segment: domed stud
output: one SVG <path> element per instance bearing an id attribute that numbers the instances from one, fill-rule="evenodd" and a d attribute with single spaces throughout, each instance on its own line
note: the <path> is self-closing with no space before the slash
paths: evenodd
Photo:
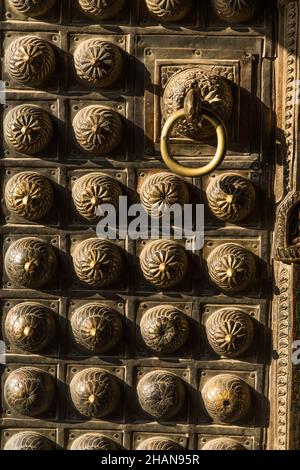
<path id="1" fill-rule="evenodd" d="M 139 402 L 142 409 L 148 414 L 159 421 L 173 418 L 182 410 L 186 397 L 186 392 L 185 387 L 181 379 L 174 374 L 164 370 L 147 373 L 139 382 L 137 388 L 137 393 Z"/>
<path id="2" fill-rule="evenodd" d="M 79 0 L 79 4 L 84 14 L 96 20 L 108 20 L 113 18 L 117 16 L 124 7 L 125 0 Z"/>
<path id="3" fill-rule="evenodd" d="M 9 179 L 5 189 L 5 202 L 9 211 L 27 220 L 36 221 L 40 220 L 47 216 L 53 206 L 54 198 L 54 191 L 49 179 L 37 173 L 31 172 L 21 172 Z"/>
<path id="4" fill-rule="evenodd" d="M 248 384 L 238 377 L 228 374 L 221 374 L 214 377 L 207 382 L 203 388 L 202 392 L 202 396 L 206 410 L 210 417 L 217 423 L 227 424 L 240 422 L 247 414 L 251 405 L 251 393 Z"/>
<path id="5" fill-rule="evenodd" d="M 223 221 L 232 223 L 244 220 L 253 211 L 255 203 L 255 190 L 252 183 L 248 180 L 238 175 L 228 173 L 230 174 L 223 174 L 214 178 L 209 185 L 207 191 L 207 197 L 209 206 L 213 214 L 219 219 Z"/>
<path id="6" fill-rule="evenodd" d="M 48 42 L 35 36 L 27 36 L 14 40 L 8 48 L 5 57 L 5 64 L 8 72 L 11 78 L 24 85 L 33 86 L 41 86 L 54 73 L 55 67 L 55 57 L 53 49 Z"/>
<path id="7" fill-rule="evenodd" d="M 257 15 L 261 5 L 261 2 L 258 0 L 242 0 L 244 1 L 236 0 L 211 0 L 211 3 L 213 10 L 218 17 L 225 22 L 235 24 L 248 22 L 254 19 Z"/>
<path id="8" fill-rule="evenodd" d="M 7 145 L 13 148 L 18 152 L 28 155 L 35 155 L 41 152 L 47 148 L 52 138 L 53 130 L 53 126 L 50 114 L 38 106 L 25 104 L 16 107 L 9 111 L 4 120 L 4 135 Z"/>
<path id="9" fill-rule="evenodd" d="M 43 415 L 47 411 L 48 411 L 53 402 L 55 394 L 55 387 L 53 379 L 51 375 L 40 369 L 32 367 L 22 367 L 10 373 L 4 385 L 4 395 L 7 405 L 16 412 L 24 416 L 35 417 Z"/>
<path id="10" fill-rule="evenodd" d="M 97 354 L 103 354 L 113 350 L 120 342 L 123 331 L 123 324 L 122 319 L 119 313 L 113 309 L 104 305 L 94 303 L 90 303 L 76 310 L 71 319 L 71 326 L 74 339 L 79 346 L 92 353 Z"/>
<path id="11" fill-rule="evenodd" d="M 18 13 L 28 17 L 38 17 L 48 13 L 50 9 L 54 6 L 56 0 L 7 0 L 10 7 Z"/>
<path id="12" fill-rule="evenodd" d="M 13 451 L 49 451 L 54 450 L 53 443 L 45 436 L 37 432 L 29 431 L 24 431 L 13 435 L 7 442 L 5 445 L 4 450 Z"/>
<path id="13" fill-rule="evenodd" d="M 158 20 L 164 22 L 178 22 L 185 18 L 189 13 L 193 4 L 192 0 L 172 0 L 174 1 L 166 0 L 145 0 L 147 8 L 150 14 Z"/>
<path id="14" fill-rule="evenodd" d="M 209 276 L 212 282 L 219 288 L 224 291 L 231 292 L 238 292 L 242 291 L 248 287 L 255 277 L 256 267 L 255 259 L 252 253 L 247 250 L 243 247 L 239 245 L 231 243 L 227 243 L 214 249 L 209 256 L 207 262 Z"/>
<path id="15" fill-rule="evenodd" d="M 252 344 L 254 332 L 254 326 L 250 316 L 246 313 L 244 311 L 232 308 L 225 308 L 217 311 L 209 317 L 206 323 L 206 331 L 208 340 L 210 345 L 215 352 L 221 356 L 232 358 L 240 356 L 248 350 Z"/>
<path id="16" fill-rule="evenodd" d="M 111 42 L 106 42 L 100 39 L 89 39 L 80 44 L 77 48 L 74 54 L 74 59 L 75 69 L 78 79 L 80 80 L 86 85 L 98 88 L 105 88 L 113 86 L 117 82 L 121 75 L 123 68 L 123 57 L 120 48 Z"/>
<path id="17" fill-rule="evenodd" d="M 115 283 L 119 279 L 122 269 L 122 256 L 119 247 L 113 243 L 107 240 L 103 240 L 97 238 L 81 241 L 74 250 L 73 257 L 73 263 L 76 274 L 80 281 L 92 287 L 107 287 Z"/>
<path id="18" fill-rule="evenodd" d="M 161 172 L 148 177 L 141 187 L 140 198 L 141 196 L 141 202 L 146 211 L 153 216 L 162 214 L 174 204 L 178 204 L 182 207 L 189 202 L 189 192 L 186 183 L 181 179 L 175 175 L 165 172 Z"/>
<path id="19" fill-rule="evenodd" d="M 143 250 L 140 256 L 140 262 L 142 271 L 145 279 L 155 286 L 156 288 L 169 289 L 178 285 L 184 278 L 187 272 L 188 266 L 188 257 L 183 247 L 174 241 L 165 241 L 157 240 L 148 243 Z"/>
<path id="20" fill-rule="evenodd" d="M 71 450 L 80 451 L 86 450 L 89 451 L 113 451 L 120 450 L 120 446 L 116 442 L 109 438 L 99 433 L 85 433 L 75 439 L 71 446 Z"/>
<path id="21" fill-rule="evenodd" d="M 57 258 L 54 250 L 49 244 L 38 238 L 31 238 L 22 238 L 12 243 L 8 249 L 5 256 L 5 266 L 6 272 L 10 280 L 17 286 L 35 289 L 43 287 L 50 283 L 53 279 L 57 266 Z"/>
<path id="22" fill-rule="evenodd" d="M 25 303 L 18 304 L 9 311 L 6 317 L 4 329 L 7 337 L 10 343 L 23 350 L 29 352 L 37 352 L 45 350 L 52 343 L 56 330 L 56 322 L 52 310 L 40 304 L 31 302 L 23 302 Z"/>
<path id="23" fill-rule="evenodd" d="M 219 75 L 205 72 L 199 67 L 193 67 L 173 74 L 167 83 L 164 92 L 162 102 L 162 112 L 165 119 L 167 119 L 175 113 L 184 107 L 187 94 L 196 87 L 200 91 L 202 104 L 214 111 L 226 124 L 231 117 L 233 108 L 233 98 L 230 81 Z M 215 129 L 207 120 L 203 120 L 200 127 L 196 122 L 189 122 L 185 119 L 181 119 L 173 126 L 172 137 L 185 137 L 197 140 L 206 139 L 215 135 Z"/>
<path id="24" fill-rule="evenodd" d="M 77 113 L 73 121 L 73 128 L 76 140 L 81 149 L 96 156 L 100 156 L 107 155 L 115 150 L 121 143 L 123 135 L 123 126 L 122 121 L 118 113 L 112 110 L 99 106 L 88 106 Z"/>
<path id="25" fill-rule="evenodd" d="M 245 451 L 246 449 L 245 447 L 232 439 L 228 438 L 219 438 L 217 439 L 213 439 L 211 440 L 203 446 L 202 450 L 213 451 Z"/>
<path id="26" fill-rule="evenodd" d="M 150 438 L 144 441 L 138 446 L 137 450 L 154 451 L 182 451 L 183 449 L 178 443 L 173 440 L 165 437 L 161 437 L 160 436 L 156 437 Z"/>
<path id="27" fill-rule="evenodd" d="M 120 403 L 121 395 L 120 385 L 116 377 L 105 370 L 98 368 L 89 368 L 77 373 L 73 378 L 70 384 L 70 390 L 72 402 L 77 411 L 84 416 L 91 418 L 103 418 L 113 414 Z"/>
<path id="28" fill-rule="evenodd" d="M 75 183 L 72 192 L 73 201 L 77 211 L 83 218 L 89 221 L 96 221 L 100 218 L 97 212 L 97 208 L 103 204 L 109 204 L 113 206 L 117 209 L 119 204 L 119 199 L 122 195 L 122 190 L 120 184 L 115 180 L 106 175 L 99 173 L 91 173 L 82 177 Z"/>
<path id="29" fill-rule="evenodd" d="M 174 353 L 184 346 L 187 341 L 189 333 L 189 323 L 185 314 L 175 307 L 168 305 L 161 305 L 149 309 L 142 317 L 140 325 L 141 334 L 144 341 L 148 348 L 158 355 L 164 355 Z"/>

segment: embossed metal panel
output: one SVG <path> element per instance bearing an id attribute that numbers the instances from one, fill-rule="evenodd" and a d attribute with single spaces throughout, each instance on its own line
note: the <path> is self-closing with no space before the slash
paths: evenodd
<path id="1" fill-rule="evenodd" d="M 1 335 L 6 347 L 6 363 L 1 366 L 1 448 L 6 449 L 130 449 L 255 450 L 275 446 L 268 431 L 275 396 L 269 393 L 273 288 L 271 247 L 273 194 L 274 114 L 276 39 L 276 9 L 273 1 L 113 0 L 107 1 L 79 0 L 1 0 L 1 78 L 5 84 L 5 102 L 2 107 L 1 176 L 1 242 L 2 246 Z M 160 135 L 167 118 L 182 107 L 186 93 L 197 85 L 203 101 L 223 118 L 228 132 L 227 156 L 221 166 L 204 177 L 177 177 L 163 164 L 160 153 Z M 186 249 L 185 240 L 101 240 L 96 236 L 97 207 L 101 202 L 116 205 L 123 194 L 133 203 L 140 200 L 148 212 L 155 203 L 205 204 L 205 246 L 194 253 Z M 169 148 L 178 162 L 191 167 L 208 164 L 215 152 L 214 130 L 206 123 L 196 130 L 181 123 L 173 129 Z M 296 254 L 286 249 L 283 256 L 290 260 Z M 285 223 L 284 205 L 277 224 Z M 277 252 L 281 256 L 284 243 L 280 238 Z"/>

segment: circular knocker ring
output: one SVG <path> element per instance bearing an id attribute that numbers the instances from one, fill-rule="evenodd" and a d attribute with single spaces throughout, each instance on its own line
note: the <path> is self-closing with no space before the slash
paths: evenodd
<path id="1" fill-rule="evenodd" d="M 161 151 L 162 157 L 166 165 L 175 173 L 181 176 L 192 177 L 202 176 L 208 174 L 218 167 L 223 161 L 226 155 L 227 149 L 227 133 L 226 128 L 221 118 L 211 110 L 203 107 L 199 108 L 198 115 L 207 120 L 214 126 L 216 132 L 218 143 L 216 152 L 214 158 L 205 166 L 196 168 L 188 167 L 180 164 L 175 161 L 170 152 L 169 143 L 170 132 L 175 123 L 180 119 L 186 117 L 189 121 L 186 105 L 181 109 L 168 118 L 162 131 L 161 140 Z"/>

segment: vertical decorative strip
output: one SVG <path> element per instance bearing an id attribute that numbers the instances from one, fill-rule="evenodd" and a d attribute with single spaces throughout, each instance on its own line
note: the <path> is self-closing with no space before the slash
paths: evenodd
<path id="1" fill-rule="evenodd" d="M 276 415 L 277 423 L 276 429 L 277 433 L 277 439 L 276 450 L 284 450 L 288 449 L 288 437 L 289 415 L 289 399 L 288 395 L 289 383 L 289 362 L 290 358 L 289 349 L 290 305 L 290 267 L 282 263 L 279 269 L 278 283 L 279 291 L 277 327 L 277 350 L 278 354 L 277 367 L 277 372 L 276 376 L 277 380 L 277 411 Z"/>

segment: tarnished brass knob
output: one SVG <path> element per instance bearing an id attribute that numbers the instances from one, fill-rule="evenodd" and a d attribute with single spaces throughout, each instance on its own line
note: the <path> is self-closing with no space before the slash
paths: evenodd
<path id="1" fill-rule="evenodd" d="M 237 376 L 226 374 L 220 374 L 208 381 L 205 385 L 202 391 L 202 396 L 206 410 L 211 418 L 218 423 L 235 423 L 240 421 L 245 417 L 249 410 L 251 405 L 251 394 L 250 389 L 247 383 Z"/>
<path id="2" fill-rule="evenodd" d="M 92 418 L 103 418 L 112 414 L 116 409 L 120 403 L 121 393 L 120 386 L 117 378 L 105 370 L 98 368 L 87 368 L 76 374 L 73 378 L 70 384 L 70 388 L 71 398 L 74 406 L 80 414 Z"/>
<path id="3" fill-rule="evenodd" d="M 17 151 L 29 155 L 36 155 L 47 148 L 52 138 L 53 128 L 52 120 L 48 112 L 44 111 L 40 106 L 25 104 L 16 107 L 9 111 L 4 120 L 4 135 L 7 145 L 14 148 Z"/>
<path id="4" fill-rule="evenodd" d="M 180 349 L 187 341 L 189 333 L 189 323 L 185 314 L 177 308 L 169 305 L 161 305 L 149 309 L 143 316 L 140 324 L 141 334 L 144 341 L 148 348 L 157 354 L 162 355 L 174 353 Z"/>
<path id="5" fill-rule="evenodd" d="M 189 202 L 189 191 L 185 182 L 174 174 L 165 172 L 160 172 L 148 177 L 142 185 L 140 195 L 142 204 L 149 214 L 153 216 L 163 214 L 171 205 L 178 204 L 182 207 Z"/>
<path id="6" fill-rule="evenodd" d="M 52 280 L 56 271 L 57 263 L 56 255 L 54 250 L 49 244 L 38 238 L 31 238 L 22 238 L 12 243 L 8 249 L 5 258 L 5 269 L 10 280 L 15 284 L 22 287 L 37 289 L 46 285 Z"/>
<path id="7" fill-rule="evenodd" d="M 144 411 L 154 418 L 158 420 L 168 419 L 172 418 L 179 413 L 185 403 L 186 393 L 185 387 L 181 379 L 176 375 L 165 370 L 161 370 L 159 371 L 154 371 L 147 374 L 139 381 L 137 388 L 137 392 L 140 405 Z"/>
<path id="8" fill-rule="evenodd" d="M 4 450 L 13 451 L 49 451 L 54 450 L 52 442 L 45 436 L 37 432 L 31 431 L 20 432 L 15 434 L 9 439 L 5 445 Z"/>
<path id="9" fill-rule="evenodd" d="M 48 410 L 53 402 L 55 394 L 55 386 L 52 376 L 43 370 L 33 367 L 22 367 L 10 373 L 4 385 L 4 394 L 5 400 L 9 407 L 19 414 L 32 417 L 40 416 Z"/>
<path id="10" fill-rule="evenodd" d="M 84 84 L 95 87 L 104 88 L 114 85 L 120 77 L 123 67 L 123 59 L 121 51 L 119 47 L 112 43 L 104 41 L 100 39 L 89 39 L 80 44 L 77 48 L 74 54 L 74 59 L 75 69 L 78 77 Z"/>
<path id="11" fill-rule="evenodd" d="M 55 67 L 55 57 L 53 49 L 48 42 L 35 36 L 24 36 L 13 41 L 7 50 L 5 57 L 5 62 L 9 75 L 15 80 L 25 85 L 34 86 L 40 86 L 54 73 Z"/>
<path id="12" fill-rule="evenodd" d="M 120 341 L 123 331 L 123 323 L 120 314 L 112 308 L 96 303 L 90 303 L 76 310 L 71 319 L 71 326 L 75 342 L 80 346 L 93 353 L 102 354 L 110 351 L 116 347 Z"/>
<path id="13" fill-rule="evenodd" d="M 217 16 L 226 22 L 234 24 L 239 23 L 243 23 L 248 22 L 255 18 L 260 8 L 261 4 L 262 3 L 258 0 L 211 0 L 212 7 Z"/>
<path id="14" fill-rule="evenodd" d="M 78 112 L 73 121 L 73 128 L 76 140 L 79 146 L 85 151 L 98 156 L 106 155 L 115 150 L 120 145 L 123 134 L 123 126 L 122 121 L 118 113 L 112 110 L 99 106 L 92 105 L 85 108 Z"/>
<path id="15" fill-rule="evenodd" d="M 159 451 L 182 451 L 183 449 L 179 444 L 171 439 L 170 439 L 166 437 L 162 437 L 158 436 L 158 437 L 149 438 L 144 441 L 138 446 L 137 450 Z"/>
<path id="16" fill-rule="evenodd" d="M 242 221 L 253 211 L 255 203 L 255 190 L 251 181 L 244 178 L 236 174 L 228 173 L 226 174 L 222 174 L 212 179 L 212 180 L 208 187 L 207 192 L 208 203 L 211 210 L 217 218 L 223 221 L 227 221 L 232 223 Z"/>
<path id="17" fill-rule="evenodd" d="M 222 356 L 231 358 L 240 356 L 248 350 L 252 343 L 254 331 L 253 323 L 249 315 L 245 312 L 236 308 L 225 308 L 217 311 L 210 316 L 206 323 L 206 331 L 209 344 L 216 353 Z"/>
<path id="18" fill-rule="evenodd" d="M 256 270 L 256 266 L 255 259 L 252 253 L 239 245 L 231 243 L 226 243 L 214 249 L 208 258 L 207 262 L 209 275 L 212 282 L 222 290 L 230 292 L 239 292 L 248 287 L 254 278 Z"/>
<path id="19" fill-rule="evenodd" d="M 28 352 L 38 352 L 43 350 L 50 345 L 54 337 L 56 330 L 56 322 L 52 310 L 44 306 L 44 305 L 32 302 L 25 302 L 16 305 L 7 314 L 4 327 L 5 333 L 9 341 L 16 346 Z"/>
<path id="20" fill-rule="evenodd" d="M 30 17 L 38 17 L 43 15 L 47 13 L 55 4 L 56 0 L 8 0 L 8 4 L 16 11 L 21 14 Z"/>
<path id="21" fill-rule="evenodd" d="M 177 286 L 184 278 L 187 272 L 188 264 L 188 258 L 185 249 L 176 242 L 172 241 L 157 240 L 147 243 L 140 256 L 140 262 L 144 277 L 157 288 L 168 289 Z"/>
<path id="22" fill-rule="evenodd" d="M 81 216 L 87 220 L 91 221 L 95 221 L 99 219 L 99 213 L 97 216 L 97 208 L 103 204 L 108 204 L 113 205 L 117 210 L 119 203 L 119 199 L 122 195 L 122 190 L 120 185 L 116 180 L 106 175 L 99 173 L 90 173 L 80 178 L 75 184 L 72 191 L 72 196 L 76 209 Z"/>
<path id="23" fill-rule="evenodd" d="M 80 281 L 92 287 L 106 287 L 111 285 L 119 279 L 122 269 L 123 262 L 121 253 L 119 247 L 115 244 L 107 240 L 103 240 L 96 238 L 81 241 L 75 249 L 73 255 L 73 261 L 76 274 Z"/>
<path id="24" fill-rule="evenodd" d="M 96 20 L 107 20 L 113 18 L 118 15 L 118 14 L 123 8 L 125 0 L 79 0 L 79 4 L 83 12 L 90 17 Z"/>
<path id="25" fill-rule="evenodd" d="M 191 9 L 193 2 L 192 0 L 145 0 L 148 9 L 150 14 L 160 21 L 171 22 L 177 22 L 181 20 L 188 15 Z"/>
<path id="26" fill-rule="evenodd" d="M 218 439 L 213 439 L 203 446 L 202 450 L 213 451 L 245 451 L 246 449 L 245 447 L 232 439 L 228 438 L 216 438 Z"/>
<path id="27" fill-rule="evenodd" d="M 71 450 L 80 451 L 109 451 L 120 450 L 120 446 L 116 442 L 100 433 L 93 432 L 95 433 L 86 433 L 76 438 L 72 444 Z"/>
<path id="28" fill-rule="evenodd" d="M 49 213 L 53 206 L 54 198 L 54 194 L 52 185 L 49 180 L 49 179 L 37 173 L 31 172 L 23 172 L 17 174 L 10 179 L 7 184 L 5 190 L 5 202 L 8 209 L 13 213 L 28 220 L 37 221 L 44 218 Z"/>

